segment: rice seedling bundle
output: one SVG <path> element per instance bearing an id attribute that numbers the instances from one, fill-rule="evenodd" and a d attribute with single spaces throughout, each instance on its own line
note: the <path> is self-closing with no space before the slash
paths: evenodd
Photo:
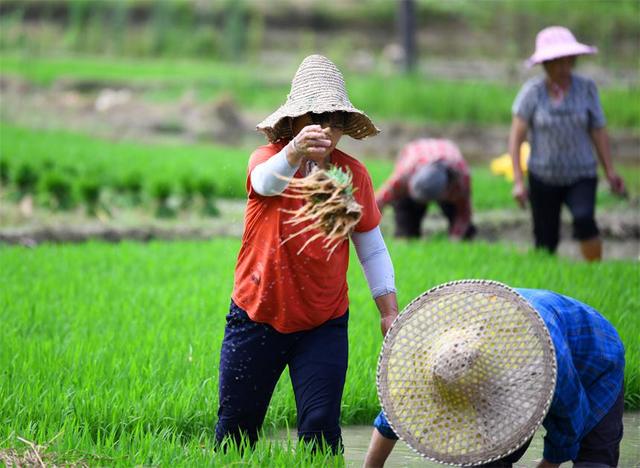
<path id="1" fill-rule="evenodd" d="M 295 178 L 290 181 L 288 186 L 289 190 L 283 196 L 305 200 L 303 206 L 296 210 L 282 210 L 293 216 L 286 223 L 296 226 L 304 223 L 308 223 L 283 241 L 283 243 L 308 231 L 318 231 L 307 240 L 299 250 L 298 255 L 302 252 L 306 246 L 316 239 L 323 238 L 323 247 L 328 250 L 328 260 L 334 251 L 350 234 L 362 216 L 362 206 L 354 199 L 354 189 L 352 185 L 352 173 L 348 170 L 344 171 L 335 165 L 326 170 L 316 170 L 304 178 Z"/>

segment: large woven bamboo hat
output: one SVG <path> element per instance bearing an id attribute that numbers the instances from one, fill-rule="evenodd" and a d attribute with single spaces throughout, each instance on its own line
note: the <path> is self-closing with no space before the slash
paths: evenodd
<path id="1" fill-rule="evenodd" d="M 273 113 L 257 125 L 257 129 L 263 132 L 271 142 L 292 137 L 291 127 L 288 119 L 300 116 L 310 112 L 319 113 L 343 111 L 348 113 L 343 134 L 359 139 L 378 134 L 379 130 L 366 114 L 353 106 L 348 97 L 343 76 L 334 63 L 322 55 L 310 55 L 303 60 L 293 79 L 290 92 L 285 103 Z"/>
<path id="2" fill-rule="evenodd" d="M 385 415 L 397 435 L 423 457 L 442 463 L 467 466 L 487 463 L 506 456 L 521 446 L 533 435 L 547 413 L 555 390 L 556 376 L 555 351 L 548 331 L 540 316 L 525 299 L 514 290 L 500 283 L 481 280 L 464 280 L 445 284 L 430 290 L 410 303 L 396 320 L 385 337 L 378 365 L 377 382 L 378 392 Z"/>

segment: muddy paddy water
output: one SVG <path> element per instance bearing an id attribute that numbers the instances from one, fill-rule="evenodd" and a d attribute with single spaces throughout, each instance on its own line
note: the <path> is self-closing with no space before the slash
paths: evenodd
<path id="1" fill-rule="evenodd" d="M 619 464 L 619 468 L 640 468 L 640 412 L 629 412 L 624 414 L 624 435 L 621 445 L 621 450 Z M 372 426 L 347 426 L 342 428 L 345 447 L 345 461 L 347 466 L 352 467 L 362 466 L 369 443 L 372 431 Z M 390 468 L 397 467 L 430 467 L 434 468 L 448 466 L 426 460 L 414 452 L 403 441 L 398 441 L 395 448 L 385 466 Z M 527 451 L 516 466 L 521 467 L 535 467 L 542 455 L 544 430 L 540 429 L 535 435 L 531 444 Z M 282 430 L 273 437 L 278 440 L 286 440 L 288 433 Z M 294 441 L 297 437 L 295 430 L 289 434 Z M 564 463 L 560 467 L 571 467 L 572 463 Z"/>

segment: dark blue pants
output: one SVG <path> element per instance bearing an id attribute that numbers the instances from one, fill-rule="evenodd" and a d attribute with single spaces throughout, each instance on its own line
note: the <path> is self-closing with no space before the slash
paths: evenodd
<path id="1" fill-rule="evenodd" d="M 535 246 L 546 250 L 552 253 L 556 251 L 560 238 L 561 207 L 565 203 L 570 210 L 573 220 L 573 237 L 578 240 L 588 240 L 598 236 L 599 232 L 595 218 L 595 210 L 597 183 L 597 178 L 585 178 L 566 186 L 555 186 L 546 183 L 530 173 L 529 178 L 529 191 L 535 242 Z"/>
<path id="2" fill-rule="evenodd" d="M 593 429 L 582 438 L 578 455 L 574 463 L 574 468 L 592 468 L 617 467 L 619 459 L 619 449 L 623 434 L 624 388 L 619 393 L 616 401 L 612 407 Z M 529 439 L 522 447 L 507 456 L 493 462 L 478 466 L 485 468 L 509 468 L 519 461 L 526 451 L 532 439 Z"/>
<path id="3" fill-rule="evenodd" d="M 395 201 L 392 204 L 394 210 L 395 230 L 395 237 L 402 238 L 419 238 L 421 235 L 421 224 L 428 210 L 428 204 L 416 202 L 409 197 L 406 197 Z M 447 219 L 450 229 L 455 221 L 456 213 L 456 207 L 453 203 L 445 202 L 437 202 L 443 214 Z M 477 232 L 476 227 L 471 223 L 463 235 L 463 240 L 470 240 L 474 238 Z"/>
<path id="4" fill-rule="evenodd" d="M 238 443 L 243 434 L 253 446 L 256 441 L 275 387 L 285 367 L 288 366 L 296 401 L 298 434 L 299 439 L 316 444 L 323 439 L 336 453 L 342 450 L 342 441 L 339 423 L 341 402 L 348 361 L 348 342 L 347 335 L 348 311 L 341 317 L 331 320 L 312 330 L 285 334 L 279 332 L 267 324 L 254 322 L 232 301 L 230 307 L 221 351 L 219 374 L 219 399 L 218 422 L 215 429 L 217 442 L 221 443 L 225 437 L 231 437 Z"/>

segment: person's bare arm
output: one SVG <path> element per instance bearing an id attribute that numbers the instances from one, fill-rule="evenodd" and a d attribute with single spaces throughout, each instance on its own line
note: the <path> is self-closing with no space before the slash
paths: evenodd
<path id="1" fill-rule="evenodd" d="M 539 463 L 538 462 L 537 468 L 557 468 L 561 465 L 560 464 L 554 463 L 548 461 L 543 458 Z"/>
<path id="2" fill-rule="evenodd" d="M 525 208 L 528 197 L 527 190 L 524 181 L 523 171 L 520 162 L 520 156 L 521 146 L 527 137 L 528 126 L 527 122 L 517 115 L 514 115 L 512 121 L 509 137 L 508 149 L 512 160 L 514 180 L 512 195 L 521 208 Z"/>
<path id="3" fill-rule="evenodd" d="M 397 441 L 393 439 L 389 439 L 382 436 L 377 429 L 374 429 L 369 447 L 363 465 L 364 468 L 382 468 L 388 457 L 392 451 Z"/>
<path id="4" fill-rule="evenodd" d="M 381 321 L 381 330 L 384 337 L 398 314 L 398 306 L 396 293 L 392 292 L 375 298 L 376 305 L 380 313 Z"/>
<path id="5" fill-rule="evenodd" d="M 590 135 L 596 149 L 597 154 L 605 172 L 606 177 L 613 192 L 619 195 L 626 195 L 626 189 L 623 179 L 618 175 L 614 169 L 611 156 L 609 138 L 606 127 L 602 127 L 600 128 L 595 128 L 590 131 Z"/>

